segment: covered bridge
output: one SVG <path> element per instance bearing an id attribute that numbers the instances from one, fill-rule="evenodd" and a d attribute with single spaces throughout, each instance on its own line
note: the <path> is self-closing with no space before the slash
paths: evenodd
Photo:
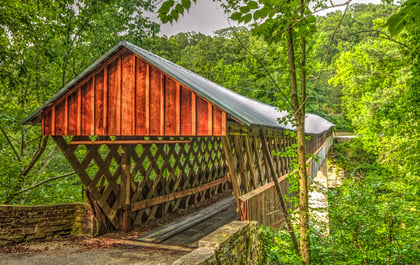
<path id="1" fill-rule="evenodd" d="M 117 229 L 127 231 L 130 227 L 164 215 L 179 208 L 184 208 L 209 198 L 229 188 L 233 188 L 233 195 L 237 202 L 237 211 L 242 219 L 257 220 L 264 224 L 279 227 L 282 215 L 274 210 L 276 200 L 272 180 L 273 176 L 280 179 L 283 193 L 291 195 L 287 190 L 288 183 L 285 179 L 289 169 L 290 158 L 270 155 L 272 151 L 283 151 L 295 141 L 284 134 L 285 130 L 294 128 L 278 123 L 278 119 L 284 116 L 287 112 L 279 112 L 276 108 L 242 96 L 177 65 L 125 41 L 121 41 L 24 120 L 23 124 L 42 125 L 42 134 L 51 136 L 59 147 L 86 187 L 86 193 L 102 232 Z M 323 147 L 331 133 L 332 124 L 319 116 L 308 114 L 305 123 L 306 133 L 312 136 L 306 147 L 307 152 L 315 153 Z"/>

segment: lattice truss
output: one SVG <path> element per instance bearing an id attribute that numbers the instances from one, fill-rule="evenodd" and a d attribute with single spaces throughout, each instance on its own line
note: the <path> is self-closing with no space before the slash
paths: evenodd
<path id="1" fill-rule="evenodd" d="M 72 144 L 78 141 L 90 141 L 89 137 L 65 137 L 54 136 L 54 140 L 84 184 L 87 192 L 89 201 L 92 205 L 98 221 L 104 225 L 106 230 L 118 229 L 121 223 L 121 212 L 128 209 L 130 225 L 137 225 L 152 219 L 161 217 L 180 208 L 183 209 L 207 199 L 227 189 L 229 185 L 227 177 L 227 165 L 220 137 L 214 137 L 172 138 L 155 137 L 141 138 L 142 140 L 153 142 L 153 144 L 132 144 L 128 145 L 112 144 L 92 145 Z M 95 140 L 101 140 L 110 141 L 124 138 L 99 137 Z M 171 140 L 173 143 L 160 144 L 154 142 Z M 129 195 L 124 194 L 126 187 L 129 187 Z M 124 196 L 128 197 L 130 202 L 124 202 Z M 124 176 L 128 174 L 129 184 Z"/>
<path id="2" fill-rule="evenodd" d="M 266 184 L 272 181 L 272 180 L 266 159 L 262 150 L 262 141 L 260 137 L 256 135 L 229 135 L 224 143 L 230 156 L 232 171 L 236 172 L 235 177 L 232 181 L 235 181 L 238 186 L 238 197 Z M 286 147 L 295 143 L 295 140 L 289 137 L 284 136 L 280 137 L 276 136 L 265 137 L 270 151 L 277 153 L 286 151 Z M 291 158 L 289 157 L 273 155 L 272 157 L 277 175 L 280 177 L 288 173 L 290 166 Z"/>
<path id="3" fill-rule="evenodd" d="M 295 143 L 295 139 L 285 135 L 282 131 L 266 129 L 247 129 L 243 127 L 229 126 L 229 135 L 222 140 L 228 157 L 229 165 L 229 171 L 233 177 L 231 180 L 235 195 L 237 199 L 240 213 L 242 220 L 256 220 L 263 224 L 278 228 L 284 222 L 284 217 L 280 209 L 280 203 L 273 182 L 273 178 L 268 161 L 272 159 L 276 177 L 281 178 L 280 185 L 283 194 L 290 198 L 295 197 L 296 193 L 291 191 L 290 184 L 285 177 L 291 170 L 291 158 L 284 155 L 271 155 L 274 153 L 283 153 Z M 263 150 L 263 144 L 267 144 L 270 156 L 269 158 Z M 287 207 L 294 208 L 293 203 L 289 199 Z"/>

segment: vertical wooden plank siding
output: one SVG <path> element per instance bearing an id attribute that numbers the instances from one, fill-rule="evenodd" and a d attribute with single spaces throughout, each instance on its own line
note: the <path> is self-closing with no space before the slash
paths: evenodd
<path id="1" fill-rule="evenodd" d="M 192 135 L 197 135 L 197 101 L 197 97 L 193 92 L 192 94 L 192 104 L 191 108 L 192 110 L 192 114 L 191 119 L 192 117 Z"/>
<path id="2" fill-rule="evenodd" d="M 105 109 L 104 108 L 105 104 L 104 81 L 104 70 L 103 68 L 100 72 L 95 75 L 95 96 L 94 100 L 95 108 L 95 118 L 94 120 L 95 126 L 94 130 L 97 135 L 105 135 L 105 130 L 104 123 L 105 125 L 104 116 Z"/>
<path id="3" fill-rule="evenodd" d="M 103 84 L 104 88 L 104 93 L 103 100 L 104 98 L 103 113 L 103 129 L 104 135 L 107 134 L 108 134 L 108 99 L 108 82 L 109 84 L 108 66 L 107 66 L 105 67 L 104 68 L 104 80 Z"/>
<path id="4" fill-rule="evenodd" d="M 77 128 L 77 114 L 78 110 L 77 91 L 75 91 L 75 92 L 69 95 L 68 98 L 68 135 L 78 135 Z"/>
<path id="5" fill-rule="evenodd" d="M 175 106 L 176 122 L 176 135 L 180 135 L 181 127 L 180 121 L 181 119 L 180 111 L 181 107 L 180 93 L 181 85 L 178 83 L 180 82 L 174 81 L 176 82 L 175 86 L 175 100 L 176 108 Z"/>
<path id="6" fill-rule="evenodd" d="M 68 135 L 68 122 L 69 124 L 68 117 L 68 111 L 69 113 L 68 104 L 68 96 L 66 96 L 64 100 L 65 101 L 64 118 L 64 124 L 63 128 L 64 132 L 63 135 Z"/>
<path id="7" fill-rule="evenodd" d="M 95 74 L 92 75 L 92 79 L 91 90 L 92 90 L 91 97 L 91 105 L 92 117 L 92 121 L 90 125 L 90 131 L 91 129 L 90 135 L 97 135 L 97 134 L 95 130 L 96 117 L 95 112 L 95 99 L 96 95 L 95 90 L 95 84 L 96 80 L 95 78 Z"/>
<path id="8" fill-rule="evenodd" d="M 220 109 L 216 107 L 213 106 L 213 135 L 218 136 L 220 136 L 224 134 L 225 130 L 223 127 L 225 122 L 223 119 L 223 114 L 224 112 Z"/>
<path id="9" fill-rule="evenodd" d="M 56 112 L 55 119 L 55 134 L 57 135 L 61 135 L 65 134 L 65 104 L 66 100 L 64 99 L 55 106 L 55 114 Z"/>
<path id="10" fill-rule="evenodd" d="M 119 73 L 118 69 L 120 60 L 119 58 L 109 64 L 108 69 L 108 96 L 107 100 L 108 104 L 108 109 L 107 114 L 108 118 L 107 122 L 108 126 L 108 135 L 120 135 L 120 105 L 121 101 L 120 98 L 121 94 L 120 87 L 120 78 L 118 77 Z"/>
<path id="11" fill-rule="evenodd" d="M 209 135 L 209 122 L 208 122 L 211 117 L 209 114 L 209 103 L 200 97 L 197 97 L 197 114 L 200 118 L 196 120 L 197 128 L 197 134 L 198 136 L 202 136 Z"/>
<path id="12" fill-rule="evenodd" d="M 135 133 L 135 78 L 135 56 L 132 54 L 122 54 L 122 84 L 121 89 L 122 93 L 121 102 L 121 135 L 134 135 Z"/>
<path id="13" fill-rule="evenodd" d="M 52 121 L 51 123 L 52 115 L 52 110 L 50 109 L 45 112 L 44 111 L 43 118 L 43 131 L 44 135 L 51 135 L 52 133 L 51 129 Z"/>
<path id="14" fill-rule="evenodd" d="M 226 136 L 226 112 L 211 103 L 160 70 L 128 50 L 122 50 L 103 63 L 100 67 L 87 76 L 43 112 L 42 117 L 42 133 L 46 135 L 77 135 L 86 136 L 90 135 L 113 136 Z"/>
<path id="15" fill-rule="evenodd" d="M 213 105 L 211 103 L 207 102 L 208 110 L 208 120 L 207 118 L 208 128 L 207 135 L 212 135 L 213 131 Z"/>
<path id="16" fill-rule="evenodd" d="M 81 87 L 81 135 L 91 135 L 92 133 L 91 128 L 92 130 L 93 116 L 93 108 L 92 110 L 93 102 L 93 94 L 92 79 L 91 79 Z"/>
<path id="17" fill-rule="evenodd" d="M 165 126 L 165 109 L 164 111 L 165 105 L 165 83 L 166 77 L 163 72 L 160 71 L 160 80 L 161 84 L 160 89 L 160 120 L 159 135 L 163 135 L 166 133 L 164 132 Z"/>
<path id="18" fill-rule="evenodd" d="M 54 135 L 55 135 L 55 111 L 56 107 L 54 104 L 51 109 L 51 134 Z"/>
<path id="19" fill-rule="evenodd" d="M 177 135 L 177 121 L 180 117 L 177 117 L 177 106 L 180 102 L 176 102 L 177 96 L 176 87 L 176 83 L 173 79 L 169 78 L 165 78 L 165 93 L 164 97 L 165 101 L 165 116 L 164 114 L 165 120 L 165 127 L 164 131 L 166 136 L 173 136 Z"/>
<path id="20" fill-rule="evenodd" d="M 150 117 L 149 121 L 150 125 L 150 135 L 161 135 L 161 123 L 163 122 L 161 112 L 162 111 L 161 104 L 161 98 L 163 95 L 161 94 L 162 90 L 161 73 L 158 69 L 154 67 L 150 67 L 151 76 L 150 99 Z"/>
<path id="21" fill-rule="evenodd" d="M 76 125 L 76 129 L 77 135 L 81 135 L 81 110 L 82 106 L 81 93 L 81 89 L 79 86 L 77 89 L 77 108 L 76 112 L 77 112 L 76 118 L 77 116 Z"/>
<path id="22" fill-rule="evenodd" d="M 181 122 L 181 135 L 193 135 L 193 129 L 192 131 L 193 125 L 192 127 L 193 121 L 192 114 L 193 110 L 192 103 L 192 96 L 193 96 L 192 92 L 185 88 L 185 87 L 181 86 L 180 100 L 181 112 L 180 116 Z"/>
<path id="23" fill-rule="evenodd" d="M 149 76 L 148 65 L 137 57 L 136 57 L 136 97 L 135 95 L 136 105 L 135 113 L 136 119 L 135 118 L 136 126 L 136 135 L 149 135 L 149 130 L 148 123 L 149 117 L 148 113 L 149 101 L 148 97 L 149 93 Z"/>

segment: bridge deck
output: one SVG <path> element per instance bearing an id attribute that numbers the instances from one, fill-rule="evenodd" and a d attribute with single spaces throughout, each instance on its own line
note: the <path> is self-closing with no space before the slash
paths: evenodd
<path id="1" fill-rule="evenodd" d="M 162 226 L 138 238 L 140 242 L 158 243 L 166 245 L 172 245 L 192 247 L 197 247 L 198 240 L 220 227 L 234 220 L 239 220 L 239 216 L 236 212 L 236 204 L 234 199 L 230 196 L 222 200 L 185 217 L 176 220 L 168 224 Z"/>

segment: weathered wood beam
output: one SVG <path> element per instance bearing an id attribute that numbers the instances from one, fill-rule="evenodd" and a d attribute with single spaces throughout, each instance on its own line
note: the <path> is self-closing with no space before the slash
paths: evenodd
<path id="1" fill-rule="evenodd" d="M 255 170 L 255 164 L 253 160 L 253 158 L 251 154 L 251 148 L 249 142 L 248 136 L 245 136 L 245 147 L 247 159 L 248 167 L 249 167 L 253 183 L 254 183 L 254 189 L 255 189 L 259 186 L 258 183 L 257 176 Z M 259 161 L 256 162 L 259 163 Z"/>
<path id="2" fill-rule="evenodd" d="M 227 176 L 216 180 L 199 186 L 194 188 L 192 188 L 178 192 L 174 192 L 169 194 L 156 197 L 132 203 L 131 207 L 131 211 L 133 212 L 161 204 L 172 201 L 201 192 L 211 188 L 219 185 L 229 180 Z"/>
<path id="3" fill-rule="evenodd" d="M 76 140 L 70 142 L 70 145 L 100 145 L 104 144 L 109 145 L 122 145 L 143 144 L 167 144 L 186 143 L 190 143 L 190 140 L 98 140 L 94 141 L 84 140 L 80 141 Z"/>
<path id="4" fill-rule="evenodd" d="M 249 185 L 249 181 L 251 181 L 247 179 L 246 165 L 244 164 L 246 163 L 244 155 L 242 148 L 242 146 L 239 141 L 239 137 L 241 136 L 233 136 L 234 140 L 235 154 L 236 155 L 239 166 L 240 173 L 242 185 L 244 190 L 246 193 L 250 191 Z"/>
<path id="5" fill-rule="evenodd" d="M 230 179 L 232 184 L 234 198 L 236 199 L 238 208 L 237 210 L 238 214 L 242 215 L 243 210 L 242 209 L 238 199 L 241 194 L 241 193 L 235 170 L 233 163 L 232 151 L 228 136 L 223 136 L 225 137 L 221 137 L 223 147 L 228 167 Z"/>
<path id="6" fill-rule="evenodd" d="M 130 186 L 131 182 L 131 166 L 130 153 L 131 149 L 130 146 L 124 145 L 123 144 L 121 152 L 121 165 L 122 171 L 121 169 L 120 188 L 120 199 L 119 203 L 120 209 L 120 229 L 124 232 L 128 232 L 130 228 L 131 224 L 130 215 L 130 200 L 131 190 Z"/>

